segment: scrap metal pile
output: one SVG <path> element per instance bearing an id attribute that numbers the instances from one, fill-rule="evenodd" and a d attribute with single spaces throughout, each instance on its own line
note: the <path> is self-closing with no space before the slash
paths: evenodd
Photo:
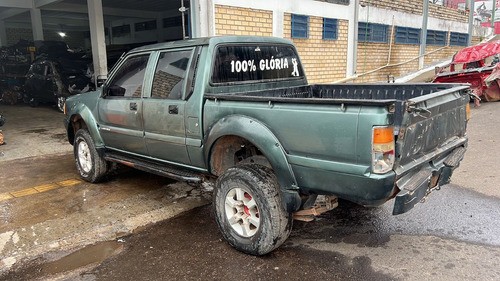
<path id="1" fill-rule="evenodd" d="M 16 104 L 21 100 L 33 106 L 43 103 L 57 104 L 61 111 L 65 100 L 68 96 L 88 91 L 94 88 L 91 82 L 91 59 L 83 52 L 76 52 L 70 49 L 66 43 L 61 41 L 37 41 L 33 42 L 21 41 L 15 45 L 0 49 L 0 90 L 0 100 L 6 104 Z"/>
<path id="2" fill-rule="evenodd" d="M 500 48 L 500 41 L 494 41 L 464 48 L 455 54 L 449 66 L 437 69 L 437 74 L 433 82 L 440 83 L 469 83 L 473 92 L 479 99 L 475 100 L 476 105 L 479 106 L 479 100 L 490 101 L 500 101 L 500 88 L 499 84 L 500 74 L 500 66 L 499 62 Z"/>
<path id="3" fill-rule="evenodd" d="M 31 64 L 31 56 L 28 50 L 30 43 L 27 41 L 22 40 L 12 46 L 0 48 L 0 99 L 3 103 L 10 104 L 15 104 L 22 98 L 23 92 L 23 88 L 25 80 L 25 76 Z"/>

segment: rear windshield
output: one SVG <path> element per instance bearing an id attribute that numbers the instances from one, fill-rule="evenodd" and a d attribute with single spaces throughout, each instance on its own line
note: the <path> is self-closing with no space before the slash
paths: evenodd
<path id="1" fill-rule="evenodd" d="M 217 48 L 215 61 L 212 78 L 212 83 L 216 84 L 225 83 L 246 83 L 259 82 L 265 80 L 298 79 L 305 77 L 297 54 L 292 46 L 286 45 L 234 45 L 232 46 L 221 46 Z"/>

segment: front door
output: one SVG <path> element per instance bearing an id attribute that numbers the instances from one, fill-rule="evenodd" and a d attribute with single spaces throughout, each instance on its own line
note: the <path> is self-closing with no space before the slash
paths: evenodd
<path id="1" fill-rule="evenodd" d="M 171 162 L 186 164 L 190 164 L 186 146 L 185 116 L 185 102 L 186 76 L 192 57 L 193 49 L 180 50 L 160 52 L 156 66 L 155 73 L 152 82 L 150 93 L 144 100 L 143 109 L 145 138 L 148 151 L 151 157 Z"/>
<path id="2" fill-rule="evenodd" d="M 150 54 L 146 54 L 134 55 L 126 58 L 110 78 L 109 83 L 103 88 L 105 92 L 103 98 L 99 99 L 98 107 L 99 129 L 106 147 L 111 149 L 129 152 L 140 155 L 147 155 L 144 139 L 142 112 L 142 94 L 145 74 Z"/>

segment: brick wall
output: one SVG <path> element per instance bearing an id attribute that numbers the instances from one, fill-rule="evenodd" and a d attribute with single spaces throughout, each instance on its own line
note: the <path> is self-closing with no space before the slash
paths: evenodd
<path id="1" fill-rule="evenodd" d="M 310 16 L 309 19 L 309 38 L 303 39 L 291 38 L 291 14 L 285 12 L 284 21 L 284 37 L 292 40 L 297 48 L 309 82 L 312 83 L 330 83 L 345 77 L 347 62 L 347 49 L 348 21 L 342 20 L 338 20 L 338 33 L 337 40 L 322 40 L 323 24 L 323 18 Z"/>
<path id="2" fill-rule="evenodd" d="M 215 21 L 216 35 L 249 35 L 268 36 L 272 36 L 273 32 L 273 26 L 272 11 L 254 9 L 250 9 L 227 6 L 219 5 L 215 5 Z"/>
<path id="3" fill-rule="evenodd" d="M 390 64 L 406 63 L 401 65 L 384 68 L 374 73 L 357 78 L 354 82 L 358 83 L 367 82 L 372 82 L 387 81 L 388 76 L 398 77 L 418 70 L 418 59 L 410 60 L 418 57 L 420 45 L 402 44 L 392 44 Z M 358 47 L 357 73 L 360 74 L 379 68 L 386 65 L 388 61 L 389 49 L 389 43 L 377 43 L 359 42 Z M 424 65 L 430 65 L 450 58 L 458 51 L 465 47 L 459 46 L 450 46 L 428 55 L 424 58 Z M 426 45 L 426 53 L 434 51 L 443 47 L 443 46 Z M 473 45 L 478 39 L 473 38 Z"/>
<path id="4" fill-rule="evenodd" d="M 475 37 L 473 37 L 471 41 L 471 44 L 474 45 L 478 44 L 485 38 L 477 36 Z"/>
<path id="5" fill-rule="evenodd" d="M 413 14 L 422 15 L 423 11 L 423 1 L 405 0 L 380 0 L 376 1 L 370 0 L 361 0 L 359 4 L 366 6 L 376 7 L 389 10 L 393 10 L 401 12 Z M 468 12 L 461 10 L 446 7 L 441 5 L 429 3 L 429 15 L 430 17 L 443 19 L 461 22 L 468 22 Z"/>

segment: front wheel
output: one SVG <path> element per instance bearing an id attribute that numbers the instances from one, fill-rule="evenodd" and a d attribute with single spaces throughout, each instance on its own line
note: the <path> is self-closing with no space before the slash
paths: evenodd
<path id="1" fill-rule="evenodd" d="M 292 226 L 292 217 L 283 207 L 279 184 L 272 170 L 266 167 L 255 164 L 248 164 L 235 167 L 229 169 L 217 180 L 213 198 L 214 211 L 217 223 L 223 236 L 228 243 L 239 251 L 254 255 L 264 255 L 279 247 L 289 236 Z"/>
<path id="2" fill-rule="evenodd" d="M 107 172 L 107 163 L 105 159 L 99 154 L 95 147 L 93 140 L 88 131 L 84 129 L 79 129 L 75 135 L 74 146 L 74 155 L 77 169 L 82 179 L 86 181 L 94 183 L 99 181 L 103 179 Z"/>

